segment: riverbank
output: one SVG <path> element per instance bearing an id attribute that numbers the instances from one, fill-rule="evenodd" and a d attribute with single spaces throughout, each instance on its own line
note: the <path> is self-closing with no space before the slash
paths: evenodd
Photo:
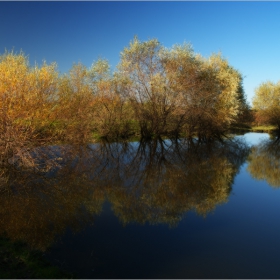
<path id="1" fill-rule="evenodd" d="M 276 126 L 270 125 L 262 125 L 256 126 L 258 125 L 242 124 L 234 124 L 236 125 L 232 125 L 232 128 L 231 126 L 230 131 L 243 131 L 244 133 L 247 132 L 259 132 L 270 133 L 274 133 L 278 130 Z"/>
<path id="2" fill-rule="evenodd" d="M 12 242 L 8 239 L 0 236 L 0 279 L 57 279 L 72 279 L 74 278 L 72 274 L 62 271 L 45 260 L 42 253 L 31 249 L 25 244 L 21 242 Z"/>

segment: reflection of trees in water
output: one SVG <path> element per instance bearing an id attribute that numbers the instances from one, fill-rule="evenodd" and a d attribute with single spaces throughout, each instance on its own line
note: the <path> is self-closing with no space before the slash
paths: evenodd
<path id="1" fill-rule="evenodd" d="M 257 146 L 252 147 L 251 152 L 248 158 L 248 170 L 253 177 L 259 180 L 266 180 L 268 184 L 274 187 L 280 187 L 280 142 L 278 137 L 277 139 L 267 140 L 263 142 Z"/>
<path id="2" fill-rule="evenodd" d="M 124 224 L 134 221 L 142 223 L 167 223 L 171 225 L 177 224 L 185 213 L 190 210 L 194 210 L 198 213 L 204 215 L 213 210 L 217 204 L 226 202 L 231 189 L 233 179 L 246 157 L 248 149 L 244 144 L 233 141 L 208 145 L 199 145 L 182 142 L 158 141 L 145 143 L 115 143 L 94 145 L 86 148 L 56 147 L 51 148 L 53 161 L 57 163 L 54 168 L 39 172 L 35 172 L 13 168 L 2 170 L 2 179 L 7 183 L 1 188 L 0 205 L 0 226 L 3 233 L 13 240 L 21 239 L 33 246 L 43 250 L 52 243 L 55 237 L 63 233 L 68 226 L 73 230 L 80 230 L 86 225 L 92 223 L 95 215 L 101 212 L 103 203 L 106 198 L 111 202 L 113 211 Z M 43 167 L 45 159 L 40 159 Z"/>
<path id="3" fill-rule="evenodd" d="M 119 168 L 110 171 L 112 183 L 107 185 L 113 186 L 106 191 L 115 213 L 124 224 L 134 221 L 142 223 L 148 222 L 153 223 L 167 223 L 171 225 L 177 224 L 185 213 L 190 210 L 194 210 L 198 213 L 204 215 L 213 210 L 217 204 L 226 202 L 231 189 L 231 185 L 240 165 L 244 162 L 248 151 L 246 147 L 241 145 L 236 142 L 220 143 L 213 143 L 210 145 L 195 145 L 192 147 L 185 143 L 173 143 L 167 142 L 150 142 L 131 149 L 131 160 Z M 121 183 L 117 184 L 113 184 L 114 181 Z"/>
<path id="4" fill-rule="evenodd" d="M 21 170 L 21 172 L 14 168 L 5 171 L 6 186 L 1 188 L 0 227 L 3 233 L 13 240 L 22 240 L 35 247 L 43 250 L 52 243 L 56 236 L 64 232 L 67 226 L 73 230 L 77 231 L 93 221 L 93 215 L 101 211 L 104 198 L 102 193 L 93 188 L 86 176 L 87 169 L 85 169 L 87 159 L 82 151 L 72 150 L 67 149 L 60 152 L 59 156 L 63 158 L 63 166 L 50 171 L 46 174 L 37 172 L 35 173 L 29 170 Z M 84 160 L 76 161 L 80 158 Z M 55 172 L 56 176 L 52 176 Z"/>

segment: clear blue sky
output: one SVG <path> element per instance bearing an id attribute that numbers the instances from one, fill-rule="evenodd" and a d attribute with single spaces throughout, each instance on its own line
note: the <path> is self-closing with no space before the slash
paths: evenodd
<path id="1" fill-rule="evenodd" d="M 89 67 L 96 60 L 100 57 L 108 59 L 112 69 L 118 64 L 120 51 L 137 35 L 141 41 L 156 38 L 165 46 L 170 47 L 177 43 L 190 42 L 195 51 L 207 57 L 212 53 L 221 52 L 226 59 L 245 76 L 244 86 L 249 102 L 254 94 L 254 89 L 262 82 L 269 80 L 276 82 L 280 79 L 280 2 L 0 2 L 0 54 L 4 53 L 5 49 L 17 51 L 23 50 L 28 57 L 32 65 L 35 61 L 40 64 L 44 59 L 49 63 L 54 61 L 58 63 L 59 71 L 63 73 L 68 71 L 74 63 L 80 62 Z"/>

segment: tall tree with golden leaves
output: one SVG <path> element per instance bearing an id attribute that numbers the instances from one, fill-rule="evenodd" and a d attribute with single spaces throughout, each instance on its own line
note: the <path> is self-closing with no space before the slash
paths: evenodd
<path id="1" fill-rule="evenodd" d="M 261 84 L 255 91 L 255 95 L 253 99 L 253 109 L 257 111 L 256 112 L 258 118 L 263 120 L 263 122 L 267 124 L 276 125 L 279 131 L 280 131 L 280 80 L 278 83 L 274 83 L 270 81 Z"/>

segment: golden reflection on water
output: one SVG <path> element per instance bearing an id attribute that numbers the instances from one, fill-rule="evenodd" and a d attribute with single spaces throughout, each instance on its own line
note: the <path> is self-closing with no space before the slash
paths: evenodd
<path id="1" fill-rule="evenodd" d="M 260 145 L 252 147 L 251 152 L 248 158 L 248 167 L 247 169 L 254 178 L 258 180 L 265 180 L 270 186 L 278 188 L 280 187 L 280 143 L 279 139 L 268 139 L 270 140 L 263 141 Z"/>
<path id="2" fill-rule="evenodd" d="M 131 222 L 156 224 L 163 223 L 173 226 L 177 225 L 187 211 L 193 210 L 204 216 L 215 209 L 217 205 L 227 202 L 234 178 L 248 154 L 248 147 L 242 142 L 230 141 L 202 145 L 192 144 L 185 142 L 155 141 L 146 143 L 123 143 L 101 144 L 85 147 L 51 147 L 53 160 L 58 162 L 53 168 L 44 171 L 32 170 L 20 170 L 13 167 L 3 170 L 1 178 L 2 182 L 0 201 L 0 223 L 1 233 L 13 240 L 23 240 L 33 247 L 44 250 L 69 228 L 73 231 L 78 231 L 93 223 L 96 215 L 101 213 L 103 203 L 108 199 L 114 213 L 124 225 Z"/>

